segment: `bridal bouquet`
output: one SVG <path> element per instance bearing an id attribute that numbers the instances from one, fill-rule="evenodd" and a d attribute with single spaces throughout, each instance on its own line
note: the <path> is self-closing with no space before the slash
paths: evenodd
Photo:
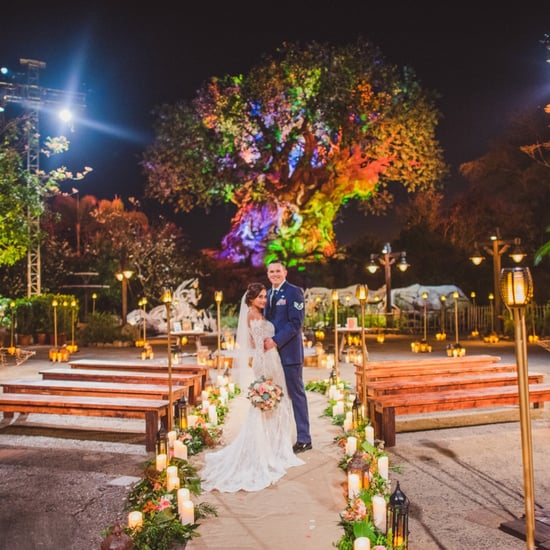
<path id="1" fill-rule="evenodd" d="M 273 383 L 273 380 L 268 379 L 264 376 L 262 376 L 249 385 L 247 397 L 253 406 L 258 408 L 263 411 L 273 410 L 282 398 L 283 392 L 281 386 Z"/>

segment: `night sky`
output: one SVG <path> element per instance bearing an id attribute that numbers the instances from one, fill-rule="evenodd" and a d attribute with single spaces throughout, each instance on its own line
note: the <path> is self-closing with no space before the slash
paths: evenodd
<path id="1" fill-rule="evenodd" d="M 441 94 L 438 106 L 444 117 L 437 132 L 448 162 L 455 171 L 460 163 L 480 156 L 504 128 L 509 115 L 526 107 L 550 103 L 550 67 L 542 41 L 550 29 L 550 9 L 542 10 L 540 2 L 524 2 L 514 9 L 468 9 L 463 2 L 433 10 L 412 2 L 404 8 L 390 3 L 361 1 L 332 3 L 329 7 L 306 1 L 261 3 L 227 2 L 220 7 L 206 1 L 189 8 L 189 2 L 152 1 L 147 9 L 125 2 L 88 2 L 81 6 L 74 2 L 32 2 L 3 4 L 1 16 L 0 64 L 18 72 L 26 70 L 19 63 L 20 57 L 45 61 L 48 67 L 40 73 L 40 86 L 86 93 L 86 109 L 70 135 L 71 151 L 57 160 L 75 170 L 87 164 L 95 171 L 76 186 L 82 195 L 92 194 L 102 198 L 141 196 L 144 180 L 138 165 L 143 151 L 152 140 L 152 109 L 157 105 L 192 98 L 201 84 L 211 76 L 244 73 L 261 61 L 261 55 L 273 52 L 283 41 L 351 43 L 361 36 L 379 46 L 389 63 L 413 66 L 422 85 Z M 204 231 L 200 212 L 182 217 L 183 228 L 197 246 L 216 246 L 228 227 L 227 208 L 219 210 L 219 234 Z M 369 231 L 372 223 L 352 214 L 339 230 L 340 240 L 345 240 L 351 226 L 356 236 L 358 231 Z M 48 113 L 41 113 L 41 135 L 57 134 Z"/>

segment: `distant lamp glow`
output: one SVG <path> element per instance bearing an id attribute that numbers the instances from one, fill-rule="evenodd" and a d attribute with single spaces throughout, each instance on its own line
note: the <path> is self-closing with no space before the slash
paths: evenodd
<path id="1" fill-rule="evenodd" d="M 338 314 L 339 294 L 337 290 L 333 290 L 331 294 L 331 299 L 333 303 L 334 311 L 334 367 L 336 383 L 338 383 L 339 377 L 339 359 L 338 332 Z"/>
<path id="2" fill-rule="evenodd" d="M 218 376 L 221 369 L 222 356 L 221 358 L 221 303 L 223 300 L 223 292 L 220 290 L 214 292 L 214 299 L 216 304 L 217 312 L 217 364 Z"/>
<path id="3" fill-rule="evenodd" d="M 474 245 L 474 252 L 470 258 L 469 258 L 472 263 L 476 266 L 479 266 L 485 259 L 485 258 L 481 253 L 479 249 L 479 248 L 477 241 Z"/>
<path id="4" fill-rule="evenodd" d="M 518 264 L 522 262 L 526 255 L 521 248 L 521 241 L 519 238 L 515 238 L 517 239 L 514 239 L 514 247 L 512 251 L 509 255 L 509 256 L 514 262 Z"/>
<path id="5" fill-rule="evenodd" d="M 362 359 L 362 397 L 361 401 L 365 408 L 364 410 L 367 411 L 367 399 L 366 376 L 367 348 L 365 338 L 365 303 L 368 298 L 368 290 L 367 286 L 363 284 L 359 284 L 356 288 L 356 297 L 360 304 L 361 308 L 361 329 Z"/>
<path id="6" fill-rule="evenodd" d="M 405 272 L 410 266 L 410 265 L 407 261 L 405 252 L 402 252 L 401 255 L 399 262 L 397 263 L 397 267 L 401 272 Z"/>

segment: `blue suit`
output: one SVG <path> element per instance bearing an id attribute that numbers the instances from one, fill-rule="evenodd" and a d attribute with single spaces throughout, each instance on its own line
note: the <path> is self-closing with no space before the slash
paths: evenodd
<path id="1" fill-rule="evenodd" d="M 267 319 L 272 322 L 275 328 L 275 334 L 273 338 L 277 346 L 283 367 L 288 392 L 292 402 L 297 431 L 297 441 L 303 443 L 310 443 L 311 441 L 307 398 L 303 380 L 303 367 L 304 353 L 302 329 L 304 321 L 305 309 L 304 294 L 302 289 L 285 281 L 275 293 L 270 289 L 267 296 L 267 303 L 264 314 Z"/>

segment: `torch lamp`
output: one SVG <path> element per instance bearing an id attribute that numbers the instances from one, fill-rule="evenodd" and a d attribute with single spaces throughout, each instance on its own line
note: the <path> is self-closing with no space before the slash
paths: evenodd
<path id="1" fill-rule="evenodd" d="M 397 481 L 396 488 L 390 497 L 387 510 L 387 522 L 386 520 L 387 529 L 391 531 L 392 547 L 404 550 L 408 550 L 408 527 L 409 505 L 409 500 L 403 492 L 401 491 L 399 481 Z"/>
<path id="2" fill-rule="evenodd" d="M 92 314 L 95 314 L 96 304 L 96 303 L 98 296 L 96 292 L 92 293 Z"/>
<path id="3" fill-rule="evenodd" d="M 173 419 L 174 414 L 173 403 L 172 372 L 171 334 L 171 308 L 173 299 L 171 290 L 166 288 L 165 288 L 161 296 L 161 300 L 165 305 L 166 309 L 167 327 L 167 349 L 168 371 L 168 392 L 169 402 L 168 425 L 168 431 L 172 431 Z"/>
<path id="4" fill-rule="evenodd" d="M 78 351 L 78 347 L 75 343 L 75 334 L 76 312 L 76 307 L 77 305 L 76 300 L 73 299 L 70 304 L 71 308 L 71 344 L 69 348 L 69 352 L 72 353 Z"/>
<path id="5" fill-rule="evenodd" d="M 52 302 L 53 313 L 54 327 L 54 347 L 57 351 L 58 344 L 57 331 L 57 313 L 58 301 L 54 299 Z"/>
<path id="6" fill-rule="evenodd" d="M 334 364 L 336 383 L 337 385 L 339 378 L 339 357 L 338 334 L 338 311 L 339 295 L 337 290 L 333 290 L 331 294 L 331 299 L 333 303 L 334 311 Z"/>
<path id="7" fill-rule="evenodd" d="M 365 407 L 367 411 L 367 400 L 366 377 L 366 373 L 367 351 L 365 337 L 365 306 L 368 296 L 368 290 L 366 285 L 360 284 L 356 288 L 356 297 L 360 304 L 361 308 L 361 334 L 362 356 L 362 402 Z"/>
<path id="8" fill-rule="evenodd" d="M 142 314 L 143 334 L 143 347 L 145 348 L 147 343 L 146 338 L 146 308 L 148 301 L 146 297 L 143 297 L 139 300 L 138 305 L 142 310 Z"/>
<path id="9" fill-rule="evenodd" d="M 13 355 L 13 353 L 14 355 L 16 350 L 15 345 L 14 333 L 15 325 L 15 305 L 16 305 L 14 301 L 10 301 L 11 319 L 11 323 L 10 330 L 11 328 L 10 340 L 10 344 L 9 353 Z"/>
<path id="10" fill-rule="evenodd" d="M 217 365 L 218 375 L 220 375 L 221 363 L 221 303 L 223 300 L 223 293 L 220 289 L 220 291 L 215 291 L 214 295 L 214 299 L 216 304 L 217 314 L 217 359 L 216 363 Z"/>
<path id="11" fill-rule="evenodd" d="M 515 333 L 515 345 L 518 379 L 519 403 L 524 486 L 526 548 L 534 550 L 535 522 L 535 509 L 532 444 L 527 354 L 527 342 L 525 316 L 525 311 L 533 296 L 533 282 L 529 268 L 525 267 L 502 268 L 500 276 L 500 294 L 504 303 L 511 313 L 513 318 Z"/>

